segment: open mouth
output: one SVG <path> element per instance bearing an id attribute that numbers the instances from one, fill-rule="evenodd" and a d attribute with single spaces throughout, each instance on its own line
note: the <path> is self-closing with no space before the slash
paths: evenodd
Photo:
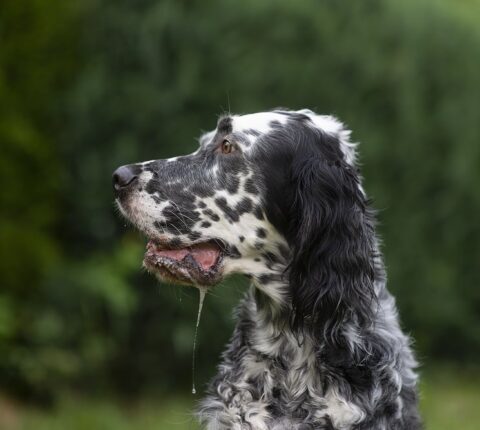
<path id="1" fill-rule="evenodd" d="M 222 265 L 224 254 L 223 248 L 217 243 L 213 241 L 195 244 L 188 247 L 180 248 L 170 248 L 163 244 L 154 240 L 150 240 L 147 244 L 144 259 L 144 266 L 151 272 L 166 281 L 171 282 L 191 285 L 210 286 L 219 282 L 221 277 Z"/>

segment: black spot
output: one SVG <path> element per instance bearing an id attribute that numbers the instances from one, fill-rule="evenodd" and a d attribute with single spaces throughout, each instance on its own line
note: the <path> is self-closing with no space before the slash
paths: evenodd
<path id="1" fill-rule="evenodd" d="M 281 416 L 282 414 L 282 408 L 278 403 L 277 401 L 273 401 L 267 405 L 267 410 L 271 416 Z"/>
<path id="2" fill-rule="evenodd" d="M 225 198 L 223 197 L 219 197 L 221 198 L 216 198 L 215 201 L 216 205 L 221 209 L 228 219 L 235 222 L 239 220 L 239 216 L 237 212 L 229 206 Z"/>
<path id="3" fill-rule="evenodd" d="M 202 211 L 203 214 L 207 216 L 213 221 L 218 222 L 220 219 L 220 217 L 214 212 L 210 209 L 206 209 Z"/>
<path id="4" fill-rule="evenodd" d="M 226 188 L 229 193 L 232 194 L 236 193 L 238 190 L 240 181 L 239 181 L 238 177 L 234 176 L 231 176 L 227 179 L 226 184 Z"/>
<path id="5" fill-rule="evenodd" d="M 267 284 L 273 282 L 278 281 L 278 276 L 277 276 L 270 274 L 263 274 L 259 276 L 258 277 L 258 281 L 262 284 Z"/>
<path id="6" fill-rule="evenodd" d="M 150 194 L 153 194 L 160 190 L 160 183 L 155 179 L 150 179 L 145 187 L 145 191 Z"/>
<path id="7" fill-rule="evenodd" d="M 249 198 L 245 197 L 237 204 L 235 209 L 238 213 L 238 215 L 241 215 L 248 212 L 251 212 L 253 207 L 252 200 Z"/>
<path id="8" fill-rule="evenodd" d="M 265 219 L 264 218 L 262 210 L 260 206 L 256 206 L 254 210 L 254 214 L 257 219 L 261 220 Z"/>
<path id="9" fill-rule="evenodd" d="M 255 243 L 255 247 L 258 251 L 259 250 L 263 249 L 264 245 L 264 243 L 258 241 L 256 242 Z"/>
<path id="10" fill-rule="evenodd" d="M 206 204 L 202 201 L 201 200 L 198 204 L 198 207 L 202 209 L 206 208 Z"/>
<path id="11" fill-rule="evenodd" d="M 165 201 L 166 200 L 164 200 L 157 195 L 151 195 L 152 201 L 153 199 L 156 204 L 160 204 Z"/>
<path id="12" fill-rule="evenodd" d="M 205 221 L 203 222 L 202 222 L 200 226 L 204 228 L 207 228 L 211 226 L 213 224 L 209 223 L 211 222 Z"/>
<path id="13" fill-rule="evenodd" d="M 335 428 L 329 415 L 326 415 L 324 418 L 325 423 L 324 426 L 325 430 L 335 430 Z"/>
<path id="14" fill-rule="evenodd" d="M 224 117 L 222 117 L 218 122 L 217 126 L 217 130 L 219 133 L 226 134 L 232 133 L 233 128 L 232 127 L 232 118 L 228 116 Z"/>
<path id="15" fill-rule="evenodd" d="M 394 402 L 388 402 L 384 407 L 385 414 L 390 417 L 391 417 L 397 414 L 398 410 L 398 405 Z"/>
<path id="16" fill-rule="evenodd" d="M 261 258 L 257 257 L 255 257 L 254 260 L 256 262 L 261 262 Z"/>
<path id="17" fill-rule="evenodd" d="M 192 210 L 196 208 L 196 206 L 194 202 L 196 197 L 195 195 L 191 193 L 184 189 L 182 190 L 174 190 L 174 201 L 176 205 L 182 208 L 182 210 Z"/>
<path id="18" fill-rule="evenodd" d="M 282 124 L 277 120 L 271 120 L 269 124 L 271 128 L 278 128 L 282 127 Z"/>
<path id="19" fill-rule="evenodd" d="M 201 236 L 202 235 L 198 232 L 193 232 L 189 234 L 188 237 L 190 240 L 194 241 L 198 240 Z"/>
<path id="20" fill-rule="evenodd" d="M 275 398 L 279 398 L 281 394 L 281 392 L 280 388 L 276 387 L 275 386 L 272 390 L 272 396 Z"/>
<path id="21" fill-rule="evenodd" d="M 253 178 L 250 178 L 246 180 L 244 188 L 246 192 L 250 193 L 251 194 L 258 194 L 258 189 L 254 183 L 254 182 Z"/>
<path id="22" fill-rule="evenodd" d="M 208 184 L 200 183 L 195 183 L 189 187 L 189 191 L 194 195 L 197 197 L 203 198 L 207 197 L 211 197 L 214 195 L 214 191 L 212 187 L 207 185 Z"/>
<path id="23" fill-rule="evenodd" d="M 246 129 L 248 130 L 244 130 L 244 133 L 248 135 L 255 136 L 253 137 L 258 137 L 262 134 L 260 132 L 254 129 Z"/>
<path id="24" fill-rule="evenodd" d="M 242 243 L 245 239 L 245 237 L 241 235 L 242 236 L 239 236 L 240 243 L 241 241 Z"/>
<path id="25" fill-rule="evenodd" d="M 241 254 L 236 246 L 232 245 L 229 245 L 227 249 L 227 251 L 230 257 L 236 259 L 237 259 L 241 258 Z"/>
<path id="26" fill-rule="evenodd" d="M 258 228 L 256 232 L 257 236 L 260 238 L 264 238 L 268 235 L 267 234 L 266 230 L 262 228 Z"/>
<path id="27" fill-rule="evenodd" d="M 178 238 L 174 238 L 169 241 L 169 246 L 173 248 L 179 248 L 181 247 L 183 243 L 181 239 Z"/>
<path id="28" fill-rule="evenodd" d="M 267 261 L 273 264 L 278 263 L 279 263 L 279 259 L 278 258 L 274 253 L 270 252 L 266 252 L 263 256 Z"/>
<path id="29" fill-rule="evenodd" d="M 311 119 L 308 115 L 302 113 L 291 111 L 279 110 L 275 110 L 275 114 L 276 113 L 286 116 L 290 119 L 296 121 L 306 121 Z"/>
<path id="30" fill-rule="evenodd" d="M 165 218 L 165 221 L 155 221 L 154 224 L 155 227 L 162 232 L 165 231 L 177 235 L 190 233 L 193 226 L 199 219 L 199 214 L 195 211 L 189 211 L 179 212 L 174 206 L 168 206 L 163 209 L 162 213 Z"/>
<path id="31" fill-rule="evenodd" d="M 278 258 L 274 253 L 270 252 L 265 252 L 262 256 L 265 260 L 266 261 L 266 265 L 269 269 L 273 269 L 275 264 L 279 263 L 280 260 Z"/>
<path id="32" fill-rule="evenodd" d="M 240 183 L 240 176 L 244 176 L 248 170 L 245 162 L 242 157 L 232 156 L 230 157 L 225 157 L 222 161 L 218 167 L 222 167 L 217 170 L 217 178 L 216 189 L 222 190 L 225 189 L 231 194 L 237 193 Z"/>

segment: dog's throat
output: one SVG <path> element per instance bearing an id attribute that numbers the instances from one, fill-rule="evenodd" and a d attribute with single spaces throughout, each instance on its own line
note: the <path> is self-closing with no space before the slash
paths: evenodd
<path id="1" fill-rule="evenodd" d="M 199 293 L 199 304 L 197 317 L 194 336 L 192 355 L 192 394 L 196 394 L 195 381 L 195 362 L 196 354 L 197 336 L 199 324 L 203 307 L 204 300 L 206 295 L 207 289 L 203 287 L 197 286 Z"/>

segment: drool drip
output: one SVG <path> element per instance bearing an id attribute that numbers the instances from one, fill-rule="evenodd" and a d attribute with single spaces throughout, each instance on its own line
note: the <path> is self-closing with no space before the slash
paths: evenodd
<path id="1" fill-rule="evenodd" d="M 192 394 L 196 394 L 195 381 L 195 359 L 196 351 L 197 333 L 203 307 L 203 305 L 207 289 L 203 287 L 197 286 L 199 293 L 199 305 L 196 323 L 194 338 L 192 356 Z"/>

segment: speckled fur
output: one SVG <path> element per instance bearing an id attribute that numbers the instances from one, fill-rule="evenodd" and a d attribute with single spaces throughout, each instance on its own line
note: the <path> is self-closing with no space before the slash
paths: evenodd
<path id="1" fill-rule="evenodd" d="M 193 155 L 132 165 L 138 172 L 138 188 L 118 197 L 119 210 L 148 236 L 187 246 L 198 241 L 220 240 L 227 250 L 220 274 L 222 278 L 231 273 L 243 273 L 252 279 L 252 285 L 236 312 L 237 324 L 230 343 L 223 355 L 218 371 L 198 409 L 198 418 L 207 430 L 273 429 L 372 430 L 419 430 L 421 426 L 417 410 L 416 365 L 408 337 L 401 331 L 394 299 L 386 288 L 386 279 L 372 212 L 356 166 L 356 149 L 342 123 L 330 116 L 317 115 L 309 110 L 293 111 L 277 110 L 257 114 L 238 116 L 227 115 L 219 119 L 217 129 L 200 137 L 200 147 Z M 218 148 L 226 137 L 237 146 L 234 155 L 218 155 Z"/>

